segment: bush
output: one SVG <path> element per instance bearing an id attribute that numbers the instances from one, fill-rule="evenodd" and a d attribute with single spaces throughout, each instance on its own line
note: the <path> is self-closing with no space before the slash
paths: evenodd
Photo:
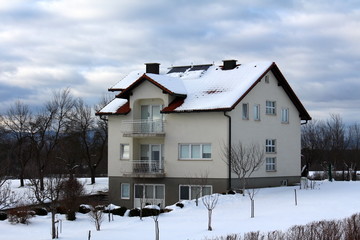
<path id="1" fill-rule="evenodd" d="M 113 215 L 124 216 L 124 215 L 127 210 L 127 208 L 125 207 L 122 207 L 118 208 L 111 210 L 111 212 Z"/>
<path id="2" fill-rule="evenodd" d="M 129 217 L 133 217 L 140 216 L 140 209 L 134 208 L 136 209 L 131 209 L 129 212 Z"/>
<path id="3" fill-rule="evenodd" d="M 237 193 L 233 190 L 230 190 L 226 193 L 232 195 L 236 194 Z"/>
<path id="4" fill-rule="evenodd" d="M 30 211 L 29 210 L 27 207 L 22 207 L 20 208 L 11 210 L 8 214 L 8 221 L 14 224 L 20 223 L 23 224 L 27 224 L 29 223 L 29 219 L 34 215 L 34 212 Z"/>
<path id="5" fill-rule="evenodd" d="M 56 213 L 61 214 L 66 214 L 67 212 L 66 208 L 64 206 L 60 206 L 56 208 Z"/>
<path id="6" fill-rule="evenodd" d="M 3 212 L 0 212 L 0 221 L 2 221 L 6 220 L 8 216 L 7 217 L 7 213 Z"/>
<path id="7" fill-rule="evenodd" d="M 175 204 L 177 205 L 175 206 L 182 208 L 184 207 L 184 204 L 179 202 Z"/>
<path id="8" fill-rule="evenodd" d="M 75 221 L 76 219 L 76 212 L 72 211 L 68 211 L 66 214 L 66 219 L 70 221 Z"/>
<path id="9" fill-rule="evenodd" d="M 172 211 L 174 209 L 164 208 L 166 209 L 162 209 L 161 208 L 160 213 L 167 213 Z"/>
<path id="10" fill-rule="evenodd" d="M 48 212 L 46 209 L 42 208 L 34 208 L 33 210 L 35 213 L 35 215 L 41 216 L 45 216 L 49 213 Z"/>
<path id="11" fill-rule="evenodd" d="M 90 208 L 84 205 L 80 205 L 79 208 L 78 212 L 84 214 L 86 214 L 90 212 L 91 211 Z"/>
<path id="12" fill-rule="evenodd" d="M 160 214 L 160 210 L 151 208 L 143 208 L 142 211 L 142 217 L 156 216 Z"/>

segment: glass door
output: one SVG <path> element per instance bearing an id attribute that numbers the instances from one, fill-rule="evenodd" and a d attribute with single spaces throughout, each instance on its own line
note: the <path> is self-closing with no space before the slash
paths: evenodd
<path id="1" fill-rule="evenodd" d="M 141 118 L 142 126 L 141 128 L 142 132 L 150 133 L 151 132 L 161 132 L 163 131 L 162 126 L 162 114 L 160 113 L 162 105 L 141 105 Z"/>

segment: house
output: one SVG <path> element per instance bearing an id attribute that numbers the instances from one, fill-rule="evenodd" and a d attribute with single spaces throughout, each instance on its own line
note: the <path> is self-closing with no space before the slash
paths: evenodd
<path id="1" fill-rule="evenodd" d="M 224 151 L 229 145 L 240 141 L 245 144 L 256 142 L 265 147 L 265 163 L 247 180 L 250 187 L 273 186 L 298 183 L 300 176 L 300 125 L 312 119 L 274 62 L 258 62 L 239 65 L 236 60 L 224 60 L 222 67 L 213 64 L 170 67 L 166 73 L 160 72 L 160 63 L 147 63 L 145 72 L 132 72 L 108 90 L 118 94 L 111 102 L 96 114 L 108 120 L 109 144 L 108 156 L 109 196 L 113 203 L 129 207 L 139 207 L 143 201 L 154 204 L 172 204 L 180 200 L 190 199 L 215 192 L 225 192 L 229 189 L 239 188 L 237 178 L 232 172 L 224 156 Z"/>

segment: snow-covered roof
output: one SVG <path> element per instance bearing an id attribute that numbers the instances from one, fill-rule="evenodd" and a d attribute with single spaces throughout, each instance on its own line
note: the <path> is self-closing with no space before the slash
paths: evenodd
<path id="1" fill-rule="evenodd" d="M 126 104 L 131 91 L 144 81 L 148 81 L 160 88 L 165 92 L 176 97 L 175 101 L 163 109 L 163 113 L 201 111 L 210 111 L 229 110 L 233 109 L 236 105 L 259 80 L 270 70 L 276 71 L 278 80 L 283 82 L 285 90 L 303 115 L 305 120 L 310 117 L 288 84 L 275 63 L 267 61 L 262 62 L 255 62 L 237 65 L 234 69 L 225 70 L 221 67 L 209 64 L 205 65 L 174 67 L 167 73 L 159 74 L 146 73 L 139 71 L 135 71 L 130 73 L 123 79 L 108 90 L 113 91 L 120 91 L 116 99 L 122 99 L 122 101 L 116 100 L 115 103 L 111 102 L 99 113 L 119 113 L 119 109 L 115 110 L 116 106 L 119 108 Z M 112 111 L 107 112 L 108 108 Z"/>
<path id="2" fill-rule="evenodd" d="M 128 100 L 119 98 L 115 98 L 103 108 L 99 111 L 99 113 L 104 114 L 113 114 L 117 113 L 120 108 L 124 106 L 128 103 Z"/>
<path id="3" fill-rule="evenodd" d="M 183 79 L 183 81 L 187 91 L 187 95 L 182 105 L 175 109 L 175 111 L 209 110 L 214 109 L 218 109 L 231 108 L 236 101 L 254 84 L 254 82 L 260 78 L 272 64 L 272 62 L 263 62 L 257 63 L 243 64 L 231 70 L 223 70 L 219 67 L 213 66 L 206 71 L 202 76 L 195 80 L 193 79 Z"/>

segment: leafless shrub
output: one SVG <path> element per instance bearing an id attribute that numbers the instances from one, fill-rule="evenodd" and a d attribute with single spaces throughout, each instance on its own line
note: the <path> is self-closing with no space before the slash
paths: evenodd
<path id="1" fill-rule="evenodd" d="M 286 240 L 286 237 L 285 233 L 284 233 L 281 231 L 271 231 L 273 232 L 268 232 L 267 235 L 267 240 Z"/>
<path id="2" fill-rule="evenodd" d="M 78 210 L 81 203 L 80 201 L 82 196 L 85 194 L 84 185 L 81 183 L 75 178 L 70 177 L 70 178 L 65 181 L 64 182 L 63 190 L 62 195 L 63 200 L 62 201 L 63 204 L 66 209 L 67 220 L 75 220 L 76 218 L 76 211 Z"/>
<path id="3" fill-rule="evenodd" d="M 10 181 L 2 181 L 4 182 L 0 182 L 0 210 L 3 209 L 10 207 L 16 204 L 17 200 L 16 194 L 11 190 L 11 185 Z"/>
<path id="4" fill-rule="evenodd" d="M 104 214 L 102 210 L 97 206 L 94 204 L 93 204 L 90 213 L 89 211 L 89 215 L 91 219 L 94 223 L 97 231 L 100 231 L 102 222 L 103 222 L 104 218 Z"/>
<path id="5" fill-rule="evenodd" d="M 360 239 L 360 214 L 355 214 L 350 217 L 344 220 L 343 227 L 344 231 L 344 235 L 345 239 Z"/>
<path id="6" fill-rule="evenodd" d="M 211 231 L 212 231 L 211 221 L 212 219 L 212 212 L 213 210 L 216 206 L 218 201 L 219 195 L 220 194 L 213 194 L 211 195 L 207 195 L 203 197 L 202 196 L 202 201 L 205 207 L 207 208 L 208 212 L 208 230 Z"/>
<path id="7" fill-rule="evenodd" d="M 29 220 L 35 213 L 32 212 L 28 206 L 24 205 L 19 207 L 18 207 L 15 209 L 10 210 L 8 213 L 8 221 L 13 224 L 17 224 L 19 223 L 24 224 L 28 224 L 29 222 Z"/>
<path id="8" fill-rule="evenodd" d="M 261 232 L 258 231 L 256 232 L 250 232 L 245 234 L 244 236 L 244 240 L 264 240 L 265 238 L 265 236 L 259 233 Z"/>

